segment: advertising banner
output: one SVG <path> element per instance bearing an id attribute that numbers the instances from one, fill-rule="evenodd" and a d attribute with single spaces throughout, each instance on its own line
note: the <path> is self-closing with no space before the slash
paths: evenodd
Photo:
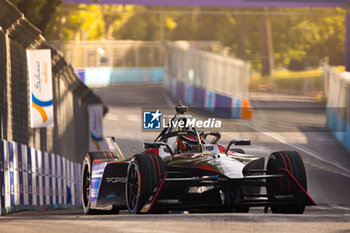
<path id="1" fill-rule="evenodd" d="M 0 140 L 0 190 L 1 188 L 0 197 L 0 203 L 1 213 L 5 206 L 5 180 L 4 173 L 5 169 L 4 158 L 5 150 L 4 146 L 4 142 Z"/>
<path id="2" fill-rule="evenodd" d="M 59 155 L 35 149 L 19 143 L 15 142 L 0 140 L 0 215 L 21 210 L 30 210 L 40 208 L 58 208 L 65 207 L 58 204 L 79 206 L 81 202 L 80 186 L 81 182 L 81 165 L 73 162 Z"/>
<path id="3" fill-rule="evenodd" d="M 51 64 L 51 50 L 47 49 L 41 49 L 39 50 L 27 50 L 27 55 L 29 75 L 30 85 L 30 104 L 31 128 L 54 127 L 53 110 L 52 71 Z"/>
<path id="4" fill-rule="evenodd" d="M 51 184 L 52 190 L 52 204 L 55 205 L 58 203 L 58 199 L 57 190 L 58 192 L 57 183 L 57 178 L 58 180 L 57 171 L 57 162 L 56 156 L 55 154 L 51 154 L 51 172 L 52 176 L 51 178 L 52 186 Z"/>
<path id="5" fill-rule="evenodd" d="M 4 141 L 4 171 L 5 189 L 5 208 L 9 208 L 11 207 L 11 203 L 10 186 L 10 171 L 9 166 L 10 168 L 9 159 L 10 161 L 9 154 L 9 142 Z"/>
<path id="6" fill-rule="evenodd" d="M 23 188 L 23 204 L 25 205 L 29 205 L 29 191 L 28 174 L 28 153 L 27 155 L 28 150 L 26 146 L 27 145 L 21 145 L 22 157 L 22 170 Z"/>
<path id="7" fill-rule="evenodd" d="M 101 151 L 103 140 L 103 106 L 101 105 L 90 105 L 88 106 L 89 116 L 89 151 Z"/>

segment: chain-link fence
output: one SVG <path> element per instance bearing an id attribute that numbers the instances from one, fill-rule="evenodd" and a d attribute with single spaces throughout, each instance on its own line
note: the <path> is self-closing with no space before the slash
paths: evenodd
<path id="1" fill-rule="evenodd" d="M 61 155 L 67 158 L 71 161 L 80 162 L 88 148 L 89 127 L 87 105 L 101 103 L 103 102 L 87 87 L 82 83 L 76 75 L 72 66 L 67 63 L 62 54 L 48 45 L 40 31 L 28 22 L 21 13 L 11 4 L 7 1 L 2 0 L 0 3 L 0 112 L 0 133 L 1 139 L 12 141 L 26 145 L 42 151 L 50 152 Z M 30 128 L 30 116 L 29 108 L 30 104 L 29 87 L 29 82 L 27 70 L 27 66 L 26 49 L 47 49 L 51 49 L 52 61 L 54 105 L 54 127 L 37 129 Z"/>
<path id="2" fill-rule="evenodd" d="M 65 58 L 76 68 L 99 67 L 107 66 L 108 67 L 159 67 L 163 66 L 164 58 L 164 48 L 162 43 L 158 41 L 151 42 L 143 41 L 123 40 L 119 41 L 53 41 L 49 44 L 63 52 Z M 184 47 L 194 47 L 202 50 L 211 51 L 217 50 L 222 51 L 222 46 L 220 42 L 212 41 L 177 41 L 175 43 Z"/>
<path id="3" fill-rule="evenodd" d="M 165 72 L 169 77 L 174 78 L 178 81 L 211 90 L 224 95 L 242 99 L 247 98 L 248 94 L 249 80 L 249 64 L 241 60 L 223 56 L 217 54 L 190 48 L 186 49 L 171 43 L 166 43 L 167 55 L 165 62 Z"/>

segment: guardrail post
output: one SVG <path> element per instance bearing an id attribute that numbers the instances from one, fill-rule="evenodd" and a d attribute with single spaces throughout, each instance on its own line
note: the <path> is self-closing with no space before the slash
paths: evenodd
<path id="1" fill-rule="evenodd" d="M 6 85 L 7 94 L 6 92 L 7 106 L 7 125 L 3 127 L 7 127 L 6 132 L 7 132 L 6 139 L 10 140 L 11 139 L 12 141 L 13 134 L 12 130 L 11 130 L 13 122 L 12 115 L 11 117 L 12 111 L 12 105 L 11 101 L 8 101 L 11 95 L 10 93 L 12 89 L 11 86 L 11 56 L 10 43 L 10 39 L 8 34 L 8 30 L 6 30 L 5 33 L 5 37 L 6 57 L 6 81 L 7 87 Z"/>
<path id="2" fill-rule="evenodd" d="M 350 7 L 348 4 L 347 9 L 347 10 L 345 22 L 346 29 L 345 42 L 345 63 L 346 71 L 350 71 L 350 11 Z"/>

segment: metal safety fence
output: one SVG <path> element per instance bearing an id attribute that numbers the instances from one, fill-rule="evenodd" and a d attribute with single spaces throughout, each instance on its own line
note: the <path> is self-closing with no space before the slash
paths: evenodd
<path id="1" fill-rule="evenodd" d="M 324 62 L 324 89 L 325 95 L 327 99 L 327 126 L 335 135 L 338 140 L 350 151 L 350 86 L 350 72 L 339 72 L 330 66 L 329 66 L 327 62 Z"/>
<path id="2" fill-rule="evenodd" d="M 236 118 L 251 118 L 251 112 L 249 109 L 248 90 L 249 86 L 249 64 L 241 60 L 222 56 L 217 54 L 190 48 L 184 48 L 171 43 L 165 43 L 166 50 L 164 70 L 164 79 L 165 87 L 171 92 L 174 97 L 182 100 L 188 104 L 207 108 L 216 111 L 224 111 L 223 114 Z"/>
<path id="3" fill-rule="evenodd" d="M 109 41 L 106 40 L 102 41 L 52 41 L 48 43 L 63 52 L 65 58 L 78 69 L 92 67 L 162 67 L 164 59 L 164 48 L 162 42 L 158 41 L 146 41 L 124 40 Z M 177 41 L 176 44 L 185 47 L 194 47 L 198 49 L 207 51 L 222 50 L 222 46 L 220 42 L 214 41 Z"/>
<path id="4" fill-rule="evenodd" d="M 52 41 L 48 43 L 61 51 L 66 59 L 78 69 L 76 71 L 83 83 L 89 86 L 93 86 L 108 85 L 122 83 L 159 83 L 163 81 L 164 49 L 163 43 L 159 41 L 116 40 L 110 41 L 102 40 L 100 41 Z M 214 52 L 219 52 L 223 50 L 222 44 L 217 41 L 175 41 L 174 44 L 183 48 L 195 48 L 200 50 Z"/>
<path id="5" fill-rule="evenodd" d="M 0 139 L 4 145 L 0 151 L 0 170 L 4 173 L 0 173 L 1 193 L 5 195 L 9 192 L 10 198 L 1 199 L 2 213 L 15 209 L 16 204 L 11 195 L 30 190 L 23 188 L 23 183 L 18 183 L 14 178 L 13 172 L 17 171 L 14 165 L 14 157 L 18 158 L 18 152 L 12 152 L 5 148 L 24 146 L 40 153 L 41 159 L 36 154 L 37 177 L 45 177 L 45 173 L 40 173 L 45 166 L 46 157 L 53 154 L 72 163 L 74 175 L 78 170 L 76 164 L 80 164 L 84 155 L 88 150 L 89 142 L 88 104 L 102 104 L 101 100 L 87 87 L 80 81 L 71 65 L 66 62 L 61 53 L 51 47 L 46 41 L 39 30 L 35 27 L 7 0 L 0 0 Z M 27 49 L 51 49 L 52 64 L 54 107 L 54 127 L 44 128 L 30 128 L 30 115 L 29 108 L 30 104 L 28 70 L 26 53 Z M 52 189 L 45 192 L 45 184 L 42 195 L 52 193 Z M 41 207 L 44 202 L 36 202 L 31 204 Z M 69 195 L 74 195 L 71 186 Z M 67 176 L 62 179 L 72 179 Z M 25 203 L 20 202 L 21 206 Z"/>

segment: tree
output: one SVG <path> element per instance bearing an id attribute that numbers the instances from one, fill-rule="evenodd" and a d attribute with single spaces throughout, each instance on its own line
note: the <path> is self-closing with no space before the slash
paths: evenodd
<path id="1" fill-rule="evenodd" d="M 62 4 L 61 0 L 10 0 L 25 16 L 26 18 L 43 32 L 45 29 L 48 23 L 53 16 L 56 11 L 58 6 Z"/>
<path id="2" fill-rule="evenodd" d="M 318 60 L 328 56 L 332 65 L 344 65 L 344 21 L 345 9 L 325 9 L 293 8 L 271 9 L 262 16 L 264 9 L 258 8 L 243 9 L 239 8 L 197 7 L 159 7 L 122 5 L 66 5 L 62 4 L 55 15 L 51 18 L 50 23 L 46 28 L 45 35 L 49 40 L 89 40 L 112 39 L 126 39 L 150 41 L 155 40 L 219 40 L 226 47 L 230 47 L 230 56 L 244 58 L 252 64 L 252 69 L 263 71 L 263 66 L 269 68 L 268 57 L 274 58 L 276 68 L 290 67 L 294 69 L 301 69 L 318 66 Z M 40 3 L 47 2 L 43 0 L 35 0 L 38 6 L 27 10 L 34 18 L 34 24 L 36 19 L 35 9 L 42 9 Z M 12 0 L 28 4 L 34 0 Z M 265 50 L 269 41 L 273 45 L 273 49 Z M 261 35 L 267 32 L 266 26 L 270 28 L 268 38 Z M 246 12 L 256 12 L 250 15 Z"/>
<path id="3" fill-rule="evenodd" d="M 119 12 L 123 11 L 124 6 L 122 5 L 102 5 L 100 6 L 104 21 L 105 27 L 106 39 L 109 40 L 113 39 L 114 23 L 118 18 L 120 18 Z"/>

